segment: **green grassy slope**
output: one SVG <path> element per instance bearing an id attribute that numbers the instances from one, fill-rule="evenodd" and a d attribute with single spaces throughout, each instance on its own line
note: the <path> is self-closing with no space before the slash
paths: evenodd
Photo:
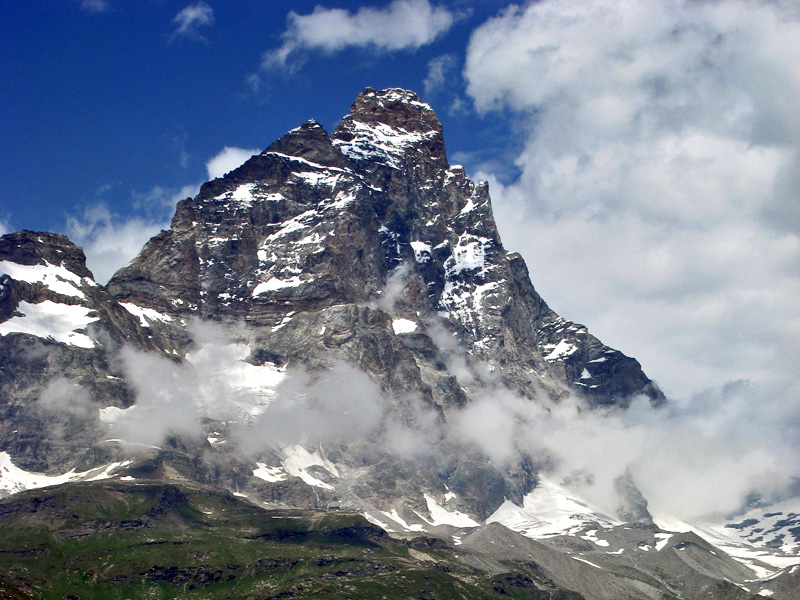
<path id="1" fill-rule="evenodd" d="M 458 550 L 439 540 L 396 541 L 357 514 L 313 511 L 267 511 L 224 492 L 160 482 L 130 482 L 108 481 L 68 485 L 23 493 L 0 502 L 0 598 L 77 599 L 266 598 L 485 599 L 501 598 L 578 600 L 580 596 L 560 590 L 523 569 L 492 575 L 475 569 L 458 560 Z"/>

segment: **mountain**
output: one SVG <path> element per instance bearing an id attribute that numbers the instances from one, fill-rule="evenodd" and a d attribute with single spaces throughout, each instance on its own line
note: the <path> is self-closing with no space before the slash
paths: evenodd
<path id="1" fill-rule="evenodd" d="M 558 317 L 535 291 L 522 256 L 505 251 L 493 219 L 488 185 L 470 181 L 462 168 L 447 161 L 441 124 L 431 108 L 410 91 L 364 89 L 332 134 L 313 119 L 294 129 L 227 175 L 204 184 L 197 196 L 179 202 L 169 230 L 159 233 L 103 287 L 93 280 L 82 251 L 61 235 L 20 231 L 0 238 L 0 493 L 15 494 L 27 489 L 111 478 L 120 485 L 183 485 L 244 495 L 261 507 L 355 512 L 394 536 L 426 535 L 444 539 L 449 549 L 470 547 L 468 560 L 494 575 L 506 573 L 497 565 L 506 560 L 539 564 L 553 589 L 576 591 L 586 598 L 681 597 L 747 598 L 747 579 L 759 580 L 752 567 L 720 555 L 702 539 L 658 529 L 634 485 L 620 479 L 620 505 L 610 515 L 545 477 L 548 459 L 518 441 L 531 420 L 567 404 L 582 410 L 623 410 L 640 398 L 657 410 L 666 399 L 634 359 L 604 345 L 583 326 Z M 537 581 L 536 590 L 550 589 L 529 571 L 518 576 Z M 791 562 L 795 547 L 780 550 Z M 592 588 L 600 570 L 605 584 Z M 16 524 L 13 510 L 3 523 Z"/>

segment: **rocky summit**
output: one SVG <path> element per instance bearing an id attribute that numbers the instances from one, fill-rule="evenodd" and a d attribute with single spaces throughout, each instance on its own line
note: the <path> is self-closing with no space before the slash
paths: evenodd
<path id="1" fill-rule="evenodd" d="M 673 538 L 653 525 L 644 500 L 630 481 L 619 480 L 620 504 L 614 515 L 593 508 L 544 476 L 548 460 L 524 444 L 525 419 L 498 420 L 504 406 L 516 406 L 531 419 L 569 402 L 584 410 L 624 410 L 641 398 L 657 409 L 666 399 L 636 361 L 553 312 L 535 290 L 521 255 L 505 250 L 492 215 L 488 185 L 469 180 L 462 167 L 448 163 L 441 124 L 431 107 L 407 90 L 367 88 L 331 134 L 314 120 L 307 121 L 225 176 L 203 184 L 197 196 L 179 202 L 169 230 L 160 232 L 104 286 L 94 281 L 81 250 L 62 235 L 22 231 L 0 239 L 0 495 L 89 480 L 162 482 L 233 492 L 265 508 L 352 511 L 396 537 L 430 535 L 471 549 L 466 555 L 494 575 L 504 560 L 541 562 L 538 589 L 574 590 L 589 598 L 747 598 L 759 574 L 735 560 L 708 558 L 708 544 L 696 536 Z M 664 561 L 644 559 L 622 565 L 620 555 L 646 552 L 645 547 L 672 553 Z M 577 556 L 610 545 L 614 548 L 592 559 Z M 594 569 L 602 571 L 603 586 L 592 587 Z M 492 557 L 495 543 L 505 549 Z"/>

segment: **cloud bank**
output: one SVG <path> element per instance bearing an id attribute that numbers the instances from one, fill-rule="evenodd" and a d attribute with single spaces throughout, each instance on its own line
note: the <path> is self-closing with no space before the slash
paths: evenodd
<path id="1" fill-rule="evenodd" d="M 800 11 L 796 3 L 747 0 L 696 2 L 669 0 L 567 2 L 548 0 L 507 9 L 472 32 L 464 70 L 468 93 L 479 111 L 509 110 L 522 126 L 523 147 L 514 160 L 519 175 L 510 179 L 491 165 L 472 164 L 472 175 L 489 180 L 495 213 L 506 247 L 525 255 L 534 284 L 557 312 L 586 324 L 601 339 L 637 357 L 670 397 L 687 399 L 701 390 L 742 378 L 761 385 L 798 376 L 795 358 L 800 352 L 800 317 L 795 305 L 800 293 L 800 143 L 800 62 Z"/>
<path id="2" fill-rule="evenodd" d="M 369 376 L 344 362 L 336 362 L 327 370 L 309 372 L 300 364 L 282 368 L 248 363 L 251 351 L 247 328 L 194 320 L 187 325 L 195 344 L 183 363 L 123 347 L 118 364 L 136 393 L 135 406 L 115 413 L 107 437 L 120 439 L 129 451 L 161 446 L 170 435 L 202 440 L 217 424 L 226 423 L 229 446 L 250 462 L 298 443 L 310 449 L 360 448 L 367 456 L 386 456 L 446 467 L 463 454 L 465 445 L 476 449 L 502 473 L 529 459 L 552 480 L 570 482 L 568 487 L 611 515 L 624 504 L 617 481 L 628 476 L 645 497 L 653 514 L 687 519 L 737 513 L 756 493 L 766 500 L 782 497 L 800 477 L 795 451 L 800 441 L 800 418 L 794 398 L 778 385 L 758 386 L 740 380 L 696 397 L 691 404 L 653 409 L 646 397 L 634 402 L 629 410 L 590 409 L 579 397 L 553 403 L 544 397 L 532 402 L 481 371 L 481 365 L 469 365 L 462 349 L 443 347 L 445 359 L 474 397 L 473 401 L 449 410 L 445 419 L 437 408 L 399 390 L 383 391 Z M 87 401 L 80 389 L 59 378 L 49 385 L 40 402 L 42 409 L 69 416 L 86 412 Z M 756 396 L 769 401 L 768 409 L 752 400 Z M 433 331 L 438 343 L 445 338 Z"/>

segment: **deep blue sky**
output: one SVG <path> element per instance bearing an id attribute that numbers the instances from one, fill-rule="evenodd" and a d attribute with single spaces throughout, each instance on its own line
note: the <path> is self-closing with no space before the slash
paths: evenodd
<path id="1" fill-rule="evenodd" d="M 448 31 L 421 48 L 386 52 L 371 47 L 309 53 L 294 74 L 278 69 L 262 73 L 262 86 L 255 92 L 247 78 L 258 70 L 263 53 L 280 45 L 289 7 L 301 15 L 311 13 L 316 3 L 262 1 L 213 3 L 213 23 L 196 27 L 195 35 L 176 35 L 175 15 L 189 4 L 185 1 L 109 1 L 104 11 L 87 11 L 77 1 L 45 2 L 5 2 L 0 10 L 0 115 L 0 217 L 12 228 L 63 230 L 65 218 L 101 200 L 116 213 L 134 211 L 132 193 L 144 194 L 156 187 L 174 188 L 205 179 L 205 163 L 226 146 L 262 149 L 284 133 L 312 116 L 331 129 L 347 111 L 352 100 L 363 87 L 403 87 L 423 93 L 428 62 L 436 56 L 452 53 L 460 66 L 472 27 L 496 12 L 496 3 L 472 3 L 468 17 L 458 19 Z M 484 150 L 498 132 L 507 130 L 495 116 L 480 118 L 471 110 L 449 114 L 454 97 L 463 97 L 463 83 L 453 75 L 454 88 L 426 95 L 444 122 L 449 152 Z M 358 7 L 357 2 L 329 2 L 326 7 Z"/>

